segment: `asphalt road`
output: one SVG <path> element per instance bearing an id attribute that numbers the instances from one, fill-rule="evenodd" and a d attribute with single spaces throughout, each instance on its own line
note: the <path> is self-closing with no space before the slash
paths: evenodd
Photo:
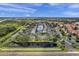
<path id="1" fill-rule="evenodd" d="M 0 56 L 79 56 L 79 52 L 0 52 Z"/>
<path id="2" fill-rule="evenodd" d="M 0 22 L 7 21 L 5 20 L 0 20 Z"/>
<path id="3" fill-rule="evenodd" d="M 75 48 L 73 48 L 71 43 L 66 40 L 65 41 L 65 46 L 68 50 L 68 51 L 72 52 L 76 51 Z"/>

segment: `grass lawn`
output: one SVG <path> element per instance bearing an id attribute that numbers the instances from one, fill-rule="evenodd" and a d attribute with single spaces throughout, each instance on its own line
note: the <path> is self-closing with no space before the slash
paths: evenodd
<path id="1" fill-rule="evenodd" d="M 59 48 L 55 47 L 56 48 L 2 48 L 1 47 L 0 52 L 52 52 L 63 51 Z"/>
<path id="2" fill-rule="evenodd" d="M 75 50 L 79 52 L 79 47 L 75 47 Z"/>
<path id="3" fill-rule="evenodd" d="M 19 27 L 14 31 L 3 37 L 2 37 L 0 41 L 4 41 L 2 44 L 4 44 L 8 42 L 10 37 L 13 35 L 22 28 L 22 27 L 23 26 Z M 6 40 L 7 41 L 5 41 L 5 40 Z"/>

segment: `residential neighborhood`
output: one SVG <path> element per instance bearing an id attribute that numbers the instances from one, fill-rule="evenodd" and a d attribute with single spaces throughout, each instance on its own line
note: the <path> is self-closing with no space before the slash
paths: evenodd
<path id="1" fill-rule="evenodd" d="M 51 21 L 49 17 L 49 20 L 42 20 L 42 17 L 41 20 L 38 20 L 38 17 L 37 20 L 31 19 L 33 20 L 27 20 L 27 18 L 24 18 L 24 20 L 8 20 L 8 19 L 4 21 L 3 20 L 0 24 L 0 47 L 3 48 L 5 47 L 6 49 L 9 48 L 14 48 L 18 49 L 18 47 L 21 48 L 25 48 L 29 49 L 27 48 L 31 49 L 38 48 L 37 51 L 43 51 L 38 49 L 40 48 L 44 48 L 47 49 L 45 48 L 49 49 L 45 51 L 53 51 L 54 48 L 56 52 L 57 51 L 78 51 L 79 47 L 79 24 L 77 20 L 75 18 L 75 22 L 67 22 L 67 21 L 65 22 L 61 17 L 62 21 L 60 19 L 59 21 L 55 19 L 54 20 L 53 22 L 53 17 Z M 73 21 L 73 20 L 74 19 L 70 20 Z M 9 25 L 12 24 L 14 25 Z M 32 51 L 34 51 L 33 49 Z M 2 50 L 3 52 L 3 49 Z"/>
<path id="2" fill-rule="evenodd" d="M 46 56 L 51 55 L 78 55 L 79 57 L 79 4 L 73 3 L 4 3 L 0 4 L 0 55 L 48 55 Z"/>

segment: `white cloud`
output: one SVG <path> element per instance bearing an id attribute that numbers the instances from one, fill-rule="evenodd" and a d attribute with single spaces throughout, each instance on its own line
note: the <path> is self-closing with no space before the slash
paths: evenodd
<path id="1" fill-rule="evenodd" d="M 76 17 L 74 16 L 79 17 L 79 11 L 75 11 L 78 9 L 79 9 L 79 4 L 77 3 L 72 3 L 68 5 L 68 9 L 63 11 L 62 13 L 67 16 L 73 16 Z"/>
<path id="2" fill-rule="evenodd" d="M 68 7 L 71 8 L 79 8 L 79 4 L 72 4 Z"/>
<path id="3" fill-rule="evenodd" d="M 9 4 L 11 3 L 7 4 L 9 3 L 3 3 L 5 4 L 1 3 L 0 5 L 12 7 L 10 8 L 5 8 L 0 6 L 0 10 L 6 11 L 10 11 L 13 12 L 11 11 L 16 12 L 24 12 L 29 13 L 33 13 L 37 10 L 33 8 L 25 7 L 20 5 L 14 4 Z"/>
<path id="4" fill-rule="evenodd" d="M 35 11 L 36 10 L 32 10 L 26 9 L 27 10 L 20 9 L 10 8 L 6 8 L 0 7 L 0 11 L 4 11 L 11 12 L 23 12 L 30 13 L 34 13 Z"/>
<path id="5" fill-rule="evenodd" d="M 32 5 L 37 6 L 42 6 L 44 4 L 40 3 L 32 3 Z"/>
<path id="6" fill-rule="evenodd" d="M 60 3 L 49 3 L 50 6 L 56 6 L 60 5 Z"/>
<path id="7" fill-rule="evenodd" d="M 79 16 L 79 12 L 70 11 L 66 11 L 62 13 L 65 15 L 68 16 Z"/>
<path id="8" fill-rule="evenodd" d="M 28 17 L 32 15 L 28 14 L 25 16 Z"/>

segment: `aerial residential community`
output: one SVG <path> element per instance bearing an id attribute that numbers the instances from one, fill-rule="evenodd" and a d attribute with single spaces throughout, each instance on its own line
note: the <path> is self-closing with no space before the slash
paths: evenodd
<path id="1" fill-rule="evenodd" d="M 0 4 L 0 55 L 22 55 L 20 54 L 25 55 L 74 55 L 72 54 L 76 55 L 76 52 L 79 52 L 79 4 L 76 4 L 72 3 L 74 4 L 68 3 L 70 4 L 66 3 L 60 4 L 44 3 L 36 3 L 38 4 L 32 3 L 18 3 L 14 4 L 4 3 L 5 4 Z M 79 53 L 77 53 L 78 54 L 79 56 Z M 10 53 L 12 54 L 9 54 Z"/>
<path id="2" fill-rule="evenodd" d="M 13 18 L 15 20 L 11 20 L 12 18 L 6 18 L 8 19 L 2 18 L 5 20 L 1 22 L 0 23 L 0 46 L 1 50 L 0 51 L 60 51 L 58 52 L 63 51 L 79 51 L 79 25 L 78 18 L 75 18 L 74 22 L 73 19 L 74 18 L 66 18 L 64 19 L 69 19 L 72 21 L 65 20 L 67 21 L 63 20 L 63 18 L 54 18 L 48 17 L 50 18 L 45 19 L 47 18 L 32 18 L 34 19 L 30 18 L 19 18 L 21 19 L 20 21 L 18 17 L 17 19 L 15 18 Z M 60 20 L 57 20 L 58 19 Z"/>

